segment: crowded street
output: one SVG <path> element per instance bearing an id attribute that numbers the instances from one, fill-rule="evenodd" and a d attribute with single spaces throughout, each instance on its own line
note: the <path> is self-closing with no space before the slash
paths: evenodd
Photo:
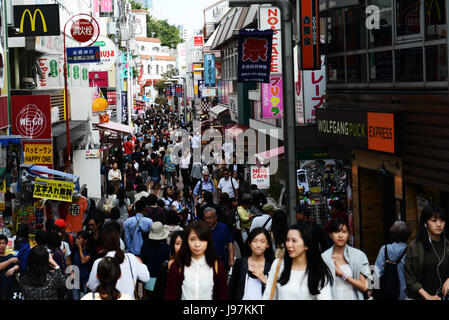
<path id="1" fill-rule="evenodd" d="M 448 4 L 443 0 L 336 0 L 118 0 L 42 1 L 0 0 L 0 300 L 23 304 L 27 301 L 72 302 L 90 300 L 144 301 L 156 308 L 176 299 L 184 303 L 174 306 L 168 319 L 277 317 L 270 300 L 378 301 L 447 300 L 449 296 L 449 240 L 444 236 L 449 207 L 449 131 Z"/>

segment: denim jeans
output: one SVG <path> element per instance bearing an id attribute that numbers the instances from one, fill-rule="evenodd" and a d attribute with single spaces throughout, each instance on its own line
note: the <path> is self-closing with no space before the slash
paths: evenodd
<path id="1" fill-rule="evenodd" d="M 166 176 L 167 186 L 176 186 L 177 183 L 176 178 L 176 171 L 170 172 L 171 171 L 166 171 Z M 171 181 L 172 179 L 172 183 Z"/>
<path id="2" fill-rule="evenodd" d="M 86 285 L 88 281 L 88 279 L 84 280 L 81 280 L 80 283 L 80 289 L 74 289 L 72 290 L 72 294 L 73 300 L 77 300 L 76 301 L 81 300 L 81 294 L 82 292 L 84 296 L 87 292 L 87 290 Z"/>

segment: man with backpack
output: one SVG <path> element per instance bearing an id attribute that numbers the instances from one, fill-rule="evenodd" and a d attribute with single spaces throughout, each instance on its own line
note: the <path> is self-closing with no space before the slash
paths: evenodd
<path id="1" fill-rule="evenodd" d="M 144 216 L 147 210 L 145 200 L 142 199 L 137 201 L 135 205 L 135 209 L 136 215 L 127 219 L 124 224 L 125 244 L 128 252 L 130 252 L 137 256 L 140 256 L 141 249 L 144 239 L 144 235 L 149 233 L 151 229 L 151 225 L 153 224 L 153 220 Z"/>

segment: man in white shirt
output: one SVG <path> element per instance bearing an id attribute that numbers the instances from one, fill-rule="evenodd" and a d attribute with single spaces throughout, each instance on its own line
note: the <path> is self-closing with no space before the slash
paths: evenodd
<path id="1" fill-rule="evenodd" d="M 191 138 L 191 145 L 192 149 L 196 149 L 201 147 L 201 136 L 199 132 L 195 132 L 197 133 Z"/>
<path id="2" fill-rule="evenodd" d="M 262 208 L 263 214 L 260 216 L 254 218 L 251 225 L 250 229 L 250 233 L 254 228 L 260 227 L 264 228 L 268 231 L 271 231 L 272 221 L 272 217 L 274 213 L 277 209 L 273 204 L 265 204 Z"/>
<path id="3" fill-rule="evenodd" d="M 232 198 L 238 198 L 238 192 L 239 184 L 237 180 L 233 178 L 230 177 L 230 172 L 228 168 L 223 168 L 223 178 L 221 178 L 217 187 L 218 193 L 218 197 L 220 200 L 222 192 L 228 193 L 229 197 Z"/>

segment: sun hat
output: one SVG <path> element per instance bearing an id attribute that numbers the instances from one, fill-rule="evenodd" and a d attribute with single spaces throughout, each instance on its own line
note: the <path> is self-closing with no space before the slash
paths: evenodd
<path id="1" fill-rule="evenodd" d="M 209 175 L 209 171 L 207 170 L 203 170 L 202 173 L 204 175 Z"/>
<path id="2" fill-rule="evenodd" d="M 149 235 L 149 239 L 154 240 L 163 240 L 167 238 L 169 234 L 169 230 L 166 229 L 161 222 L 157 221 L 152 224 L 151 229 Z"/>
<path id="3" fill-rule="evenodd" d="M 275 211 L 277 208 L 272 204 L 266 204 L 262 207 L 262 211 L 264 212 Z"/>

